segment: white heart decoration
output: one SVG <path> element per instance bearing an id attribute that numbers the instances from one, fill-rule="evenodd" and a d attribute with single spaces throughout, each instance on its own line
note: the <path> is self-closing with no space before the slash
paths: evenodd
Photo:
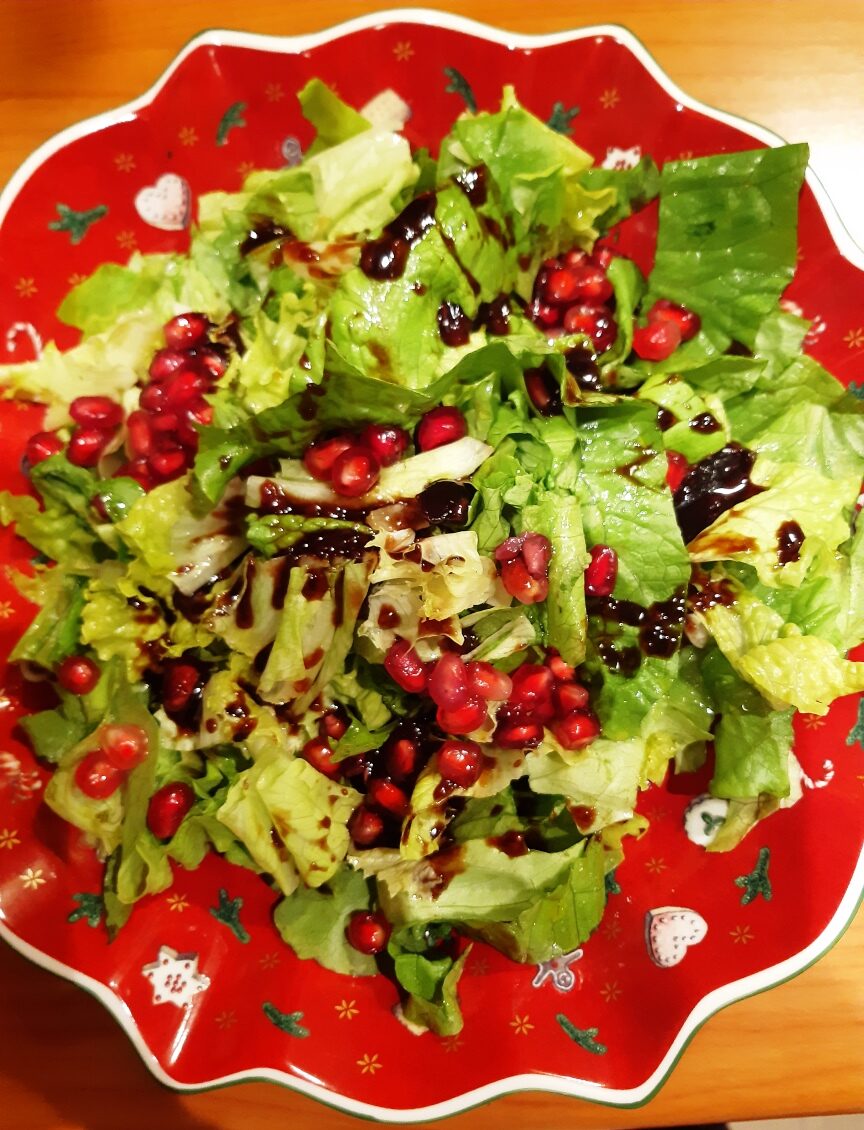
<path id="1" fill-rule="evenodd" d="M 647 911 L 645 921 L 646 944 L 652 961 L 663 969 L 678 965 L 683 959 L 689 947 L 700 943 L 705 938 L 708 928 L 707 923 L 701 915 L 691 909 L 679 907 L 662 907 Z"/>
<path id="2" fill-rule="evenodd" d="M 179 231 L 185 228 L 190 219 L 191 191 L 188 182 L 176 173 L 167 173 L 159 177 L 155 184 L 145 187 L 138 192 L 134 201 L 136 210 L 141 219 L 149 225 L 164 231 Z"/>

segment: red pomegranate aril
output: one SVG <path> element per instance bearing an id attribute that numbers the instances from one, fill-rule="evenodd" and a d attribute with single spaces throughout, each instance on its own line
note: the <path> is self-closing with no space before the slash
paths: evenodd
<path id="1" fill-rule="evenodd" d="M 450 652 L 444 654 L 436 663 L 429 677 L 428 686 L 428 693 L 437 706 L 447 709 L 453 709 L 462 706 L 472 695 L 467 668 L 463 659 L 456 653 Z"/>
<path id="2" fill-rule="evenodd" d="M 535 748 L 543 738 L 543 726 L 540 722 L 521 720 L 523 719 L 506 717 L 499 720 L 494 737 L 495 743 L 503 748 L 512 749 L 526 749 Z"/>
<path id="3" fill-rule="evenodd" d="M 649 310 L 647 315 L 649 323 L 668 321 L 673 322 L 679 328 L 682 343 L 691 340 L 699 331 L 701 327 L 701 319 L 697 313 L 684 306 L 667 299 L 658 299 Z"/>
<path id="4" fill-rule="evenodd" d="M 506 701 L 510 697 L 513 687 L 511 678 L 505 673 L 497 669 L 490 663 L 482 661 L 468 663 L 467 668 L 468 679 L 473 690 L 488 701 Z"/>
<path id="5" fill-rule="evenodd" d="M 210 425 L 213 419 L 213 406 L 202 397 L 195 397 L 186 407 L 186 412 L 187 420 L 190 424 L 203 426 Z"/>
<path id="6" fill-rule="evenodd" d="M 138 408 L 130 414 L 126 422 L 126 448 L 132 456 L 145 457 L 152 451 L 153 441 L 150 414 Z"/>
<path id="7" fill-rule="evenodd" d="M 524 535 L 514 535 L 506 539 L 496 547 L 494 554 L 495 560 L 499 562 L 505 562 L 514 560 L 520 556 L 524 539 Z"/>
<path id="8" fill-rule="evenodd" d="M 361 804 L 354 811 L 348 822 L 348 830 L 352 840 L 358 847 L 367 847 L 373 845 L 380 837 L 384 830 L 384 821 L 380 814 Z"/>
<path id="9" fill-rule="evenodd" d="M 605 272 L 617 254 L 612 248 L 604 245 L 596 245 L 590 257 L 590 262 Z"/>
<path id="10" fill-rule="evenodd" d="M 313 738 L 304 745 L 302 752 L 303 758 L 318 771 L 328 778 L 333 779 L 339 776 L 341 771 L 339 763 L 334 761 L 332 751 L 328 743 L 320 738 Z"/>
<path id="11" fill-rule="evenodd" d="M 77 423 L 84 426 L 106 431 L 114 429 L 122 422 L 123 414 L 121 406 L 107 397 L 101 396 L 84 396 L 75 398 L 70 404 L 69 413 L 72 419 Z"/>
<path id="12" fill-rule="evenodd" d="M 524 604 L 538 603 L 544 600 L 548 594 L 548 580 L 544 578 L 538 578 L 532 577 L 521 558 L 503 563 L 501 570 L 501 578 L 505 589 L 511 597 Z"/>
<path id="13" fill-rule="evenodd" d="M 573 711 L 583 710 L 588 706 L 590 698 L 588 690 L 580 684 L 573 682 L 565 682 L 557 685 L 555 689 L 555 702 L 560 713 L 567 714 Z"/>
<path id="14" fill-rule="evenodd" d="M 113 477 L 131 477 L 147 492 L 155 485 L 146 458 L 138 457 L 118 468 Z"/>
<path id="15" fill-rule="evenodd" d="M 144 762 L 148 757 L 149 745 L 147 734 L 141 727 L 131 724 L 112 723 L 100 728 L 99 737 L 104 755 L 118 769 L 127 771 Z"/>
<path id="16" fill-rule="evenodd" d="M 151 382 L 144 387 L 141 392 L 139 398 L 139 407 L 149 412 L 154 413 L 161 411 L 165 403 L 165 389 L 163 385 L 159 383 Z"/>
<path id="17" fill-rule="evenodd" d="M 151 454 L 148 458 L 148 464 L 154 476 L 161 480 L 170 480 L 183 472 L 187 465 L 187 460 L 185 452 L 177 447 L 172 450 L 158 451 Z"/>
<path id="18" fill-rule="evenodd" d="M 158 351 L 154 356 L 148 370 L 151 381 L 162 382 L 178 372 L 188 369 L 192 366 L 192 360 L 187 352 L 169 348 Z"/>
<path id="19" fill-rule="evenodd" d="M 173 376 L 164 383 L 164 389 L 165 393 L 164 406 L 170 409 L 175 409 L 183 407 L 209 390 L 209 383 L 204 376 L 191 370 L 186 370 Z"/>
<path id="20" fill-rule="evenodd" d="M 606 352 L 615 342 L 618 328 L 615 319 L 606 307 L 587 304 L 580 304 L 569 307 L 564 314 L 563 323 L 566 332 L 583 334 L 590 339 L 597 353 Z"/>
<path id="21" fill-rule="evenodd" d="M 598 721 L 592 713 L 582 710 L 576 710 L 552 722 L 550 727 L 558 743 L 566 749 L 571 750 L 577 750 L 586 747 L 598 737 L 600 732 L 600 726 Z"/>
<path id="22" fill-rule="evenodd" d="M 572 680 L 575 676 L 575 670 L 573 666 L 569 664 L 558 654 L 550 654 L 547 659 L 547 665 L 552 673 L 556 680 L 565 681 Z"/>
<path id="23" fill-rule="evenodd" d="M 384 667 L 392 679 L 405 691 L 416 694 L 422 693 L 426 688 L 428 680 L 428 672 L 426 666 L 410 643 L 404 640 L 397 640 L 390 646 L 384 661 Z"/>
<path id="24" fill-rule="evenodd" d="M 162 702 L 168 714 L 175 714 L 180 712 L 184 709 L 203 681 L 201 673 L 195 664 L 181 662 L 173 664 L 166 669 L 162 677 L 161 690 Z"/>
<path id="25" fill-rule="evenodd" d="M 509 708 L 519 708 L 533 719 L 539 721 L 547 721 L 554 712 L 552 701 L 555 679 L 548 667 L 534 664 L 523 664 L 512 673 L 513 688 L 509 701 Z"/>
<path id="26" fill-rule="evenodd" d="M 351 915 L 346 928 L 346 937 L 350 945 L 360 952 L 370 956 L 380 953 L 386 948 L 392 928 L 382 914 L 369 911 L 357 911 Z"/>
<path id="27" fill-rule="evenodd" d="M 369 781 L 366 802 L 398 819 L 402 819 L 408 813 L 410 806 L 408 797 L 402 788 L 387 778 L 377 778 Z"/>
<path id="28" fill-rule="evenodd" d="M 436 714 L 437 724 L 444 733 L 460 735 L 472 733 L 484 723 L 487 717 L 487 709 L 485 701 L 479 696 L 471 695 L 460 706 L 449 708 L 439 707 Z"/>
<path id="29" fill-rule="evenodd" d="M 543 328 L 550 329 L 559 325 L 561 321 L 561 310 L 557 307 L 548 304 L 534 297 L 527 308 L 528 316 L 534 323 Z"/>
<path id="30" fill-rule="evenodd" d="M 551 373 L 544 367 L 526 370 L 524 374 L 524 381 L 527 394 L 534 408 L 542 415 L 547 417 L 562 414 L 561 395 L 559 385 Z"/>
<path id="31" fill-rule="evenodd" d="M 570 304 L 579 297 L 579 287 L 575 271 L 565 267 L 558 267 L 549 271 L 543 282 L 542 295 L 546 302 L 550 304 Z"/>
<path id="32" fill-rule="evenodd" d="M 153 434 L 161 436 L 175 433 L 179 424 L 179 418 L 176 412 L 161 410 L 158 413 L 153 415 L 150 421 L 150 427 Z"/>
<path id="33" fill-rule="evenodd" d="M 165 324 L 163 331 L 166 343 L 169 347 L 180 350 L 193 348 L 203 342 L 206 337 L 211 325 L 210 321 L 203 314 L 195 312 L 188 312 L 177 315 Z"/>
<path id="34" fill-rule="evenodd" d="M 318 723 L 319 734 L 321 738 L 329 741 L 336 742 L 342 738 L 348 729 L 348 721 L 342 710 L 334 709 L 323 714 Z"/>
<path id="35" fill-rule="evenodd" d="M 542 578 L 547 575 L 552 549 L 551 544 L 546 536 L 535 533 L 529 533 L 523 542 L 521 549 L 522 558 L 530 575 L 535 578 Z"/>
<path id="36" fill-rule="evenodd" d="M 368 424 L 360 434 L 360 442 L 371 450 L 382 467 L 390 466 L 399 460 L 409 446 L 410 436 L 404 429 L 395 425 L 379 424 Z"/>
<path id="37" fill-rule="evenodd" d="M 89 468 L 95 467 L 102 455 L 110 437 L 104 430 L 88 427 L 78 427 L 73 430 L 66 452 L 69 462 L 76 466 Z"/>
<path id="38" fill-rule="evenodd" d="M 367 448 L 356 445 L 348 448 L 335 458 L 331 472 L 331 483 L 334 491 L 342 496 L 356 498 L 368 493 L 378 480 L 381 466 L 372 451 Z"/>
<path id="39" fill-rule="evenodd" d="M 321 481 L 330 481 L 334 461 L 341 455 L 355 444 L 353 438 L 346 434 L 339 434 L 334 436 L 313 441 L 305 450 L 302 461 L 307 471 L 315 478 Z"/>
<path id="40" fill-rule="evenodd" d="M 397 780 L 404 780 L 413 776 L 418 766 L 420 754 L 417 744 L 409 738 L 400 738 L 392 742 L 387 752 L 386 765 L 388 775 Z"/>
<path id="41" fill-rule="evenodd" d="M 471 788 L 480 778 L 484 765 L 484 756 L 481 746 L 473 741 L 464 739 L 462 740 L 447 740 L 439 748 L 437 755 L 437 768 L 442 778 L 463 789 Z"/>
<path id="42" fill-rule="evenodd" d="M 613 296 L 614 290 L 603 269 L 593 264 L 588 263 L 583 266 L 574 269 L 572 273 L 574 278 L 574 289 L 573 300 L 578 302 L 605 303 Z"/>
<path id="43" fill-rule="evenodd" d="M 611 595 L 616 583 L 618 571 L 618 554 L 611 546 L 597 544 L 590 549 L 591 558 L 585 570 L 584 579 L 585 592 L 588 596 L 597 597 L 607 597 Z"/>
<path id="44" fill-rule="evenodd" d="M 166 840 L 173 838 L 195 801 L 194 789 L 187 782 L 172 782 L 163 786 L 152 795 L 149 801 L 146 820 L 148 828 L 157 839 Z"/>
<path id="45" fill-rule="evenodd" d="M 684 455 L 676 451 L 667 451 L 667 465 L 666 482 L 673 494 L 677 490 L 689 470 L 690 464 Z"/>
<path id="46" fill-rule="evenodd" d="M 105 799 L 117 791 L 123 780 L 123 773 L 105 757 L 101 750 L 96 750 L 85 755 L 74 770 L 74 782 L 80 791 L 92 799 Z"/>
<path id="47" fill-rule="evenodd" d="M 55 432 L 39 432 L 29 438 L 25 447 L 24 458 L 27 465 L 32 467 L 46 459 L 63 451 L 65 445 Z"/>
<path id="48" fill-rule="evenodd" d="M 456 407 L 440 406 L 432 409 L 424 415 L 417 426 L 415 434 L 415 443 L 418 451 L 425 452 L 459 440 L 467 434 L 467 424 L 461 412 Z"/>
<path id="49" fill-rule="evenodd" d="M 64 659 L 57 668 L 56 677 L 61 687 L 69 693 L 77 695 L 85 695 L 90 693 L 96 686 L 101 676 L 101 671 L 98 665 L 89 657 L 81 655 L 72 655 Z"/>
<path id="50" fill-rule="evenodd" d="M 588 253 L 581 249 L 575 248 L 566 252 L 562 257 L 564 265 L 571 268 L 584 266 L 589 260 Z"/>
<path id="51" fill-rule="evenodd" d="M 227 362 L 225 356 L 215 348 L 208 348 L 195 351 L 195 366 L 205 378 L 215 381 L 223 376 L 227 367 Z"/>
<path id="52" fill-rule="evenodd" d="M 656 361 L 666 360 L 672 354 L 681 342 L 681 332 L 677 324 L 673 321 L 656 321 L 644 326 L 635 328 L 633 332 L 633 340 L 632 347 L 637 356 L 645 360 Z"/>

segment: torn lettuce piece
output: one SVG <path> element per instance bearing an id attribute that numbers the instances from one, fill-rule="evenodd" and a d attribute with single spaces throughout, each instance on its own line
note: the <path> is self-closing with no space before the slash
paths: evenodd
<path id="1" fill-rule="evenodd" d="M 406 995 L 397 1015 L 411 1030 L 430 1030 L 440 1036 L 456 1036 L 462 1029 L 463 1023 L 458 997 L 458 982 L 471 949 L 470 945 L 457 957 L 445 944 L 451 928 L 446 924 L 436 924 L 431 926 L 407 927 L 395 932 L 388 943 L 388 952 L 393 960 L 395 979 Z"/>
<path id="2" fill-rule="evenodd" d="M 333 874 L 327 882 L 315 888 L 301 887 L 278 903 L 274 912 L 274 923 L 283 939 L 301 959 L 314 959 L 325 968 L 350 976 L 372 976 L 378 971 L 374 958 L 359 951 L 350 945 L 345 936 L 346 925 L 352 913 L 369 907 L 369 890 L 362 874 L 343 864 Z"/>
<path id="3" fill-rule="evenodd" d="M 570 804 L 578 806 L 585 817 L 578 822 L 581 831 L 590 832 L 632 816 L 640 784 L 644 780 L 645 744 L 641 737 L 618 741 L 599 738 L 586 748 L 575 753 L 563 750 L 547 732 L 543 744 L 526 756 L 527 776 L 531 788 L 535 793 L 565 796 Z"/>

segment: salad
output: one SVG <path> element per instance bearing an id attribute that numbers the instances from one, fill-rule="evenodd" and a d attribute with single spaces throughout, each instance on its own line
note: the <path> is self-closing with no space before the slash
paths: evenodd
<path id="1" fill-rule="evenodd" d="M 55 767 L 44 799 L 103 856 L 107 929 L 122 929 L 139 898 L 164 890 L 211 851 L 258 873 L 275 891 L 274 925 L 297 955 L 351 976 L 384 973 L 398 984 L 400 1020 L 447 1036 L 462 1028 L 457 984 L 472 941 L 487 942 L 518 962 L 541 962 L 581 945 L 601 921 L 611 874 L 648 821 L 636 811 L 640 789 L 711 765 L 710 793 L 725 802 L 707 850 L 732 849 L 759 820 L 801 798 L 792 715 L 826 713 L 834 698 L 864 689 L 864 666 L 845 657 L 864 637 L 864 535 L 855 520 L 864 464 L 864 405 L 802 350 L 808 324 L 780 304 L 796 264 L 797 201 L 808 153 L 801 144 L 620 170 L 601 168 L 569 138 L 530 114 L 507 87 L 499 111 L 463 113 L 434 155 L 371 123 L 315 79 L 298 96 L 317 137 L 298 166 L 250 173 L 240 192 L 202 196 L 188 254 L 134 255 L 125 266 L 107 262 L 66 296 L 58 317 L 81 331 L 80 344 L 0 371 L 5 394 L 45 404 L 44 430 L 29 439 L 24 458 L 34 495 L 0 494 L 0 514 L 39 554 L 17 584 L 38 611 L 10 658 L 55 689 L 57 704 L 22 720 L 36 755 Z M 644 270 L 621 250 L 628 217 L 657 199 L 658 243 Z"/>

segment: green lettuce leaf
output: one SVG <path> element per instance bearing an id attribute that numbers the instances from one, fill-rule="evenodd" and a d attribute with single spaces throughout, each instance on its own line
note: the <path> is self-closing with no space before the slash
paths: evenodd
<path id="1" fill-rule="evenodd" d="M 377 968 L 374 958 L 360 952 L 348 944 L 345 933 L 348 920 L 355 911 L 364 910 L 369 906 L 369 891 L 361 873 L 347 866 L 340 866 L 326 883 L 314 889 L 302 886 L 277 904 L 274 913 L 274 922 L 283 939 L 301 959 L 312 958 L 327 969 L 350 976 L 367 976 L 376 974 Z"/>

